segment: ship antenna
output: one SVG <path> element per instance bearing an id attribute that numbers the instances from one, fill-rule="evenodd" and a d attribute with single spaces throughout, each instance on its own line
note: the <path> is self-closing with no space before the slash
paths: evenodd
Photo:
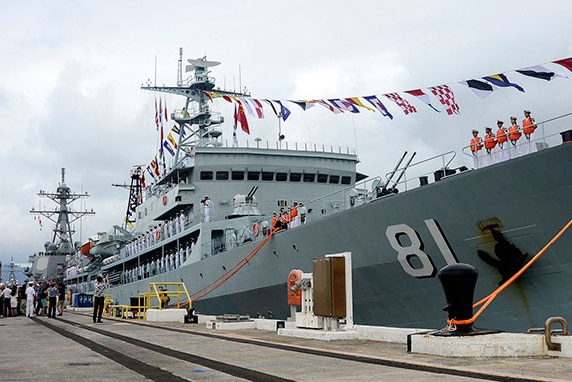
<path id="1" fill-rule="evenodd" d="M 179 49 L 178 72 L 177 73 L 177 85 L 178 87 L 182 87 L 183 86 L 182 71 L 183 53 L 183 49 L 181 46 Z"/>

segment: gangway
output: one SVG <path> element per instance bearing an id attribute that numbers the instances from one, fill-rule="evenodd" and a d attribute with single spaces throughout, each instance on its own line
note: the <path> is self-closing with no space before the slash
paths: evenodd
<path id="1" fill-rule="evenodd" d="M 149 284 L 148 291 L 144 300 L 146 304 L 144 311 L 143 319 L 146 319 L 146 313 L 148 309 L 160 309 L 173 308 L 180 309 L 186 306 L 190 312 L 192 308 L 192 301 L 185 285 L 183 282 L 153 282 Z"/>
<path id="2" fill-rule="evenodd" d="M 192 315 L 192 301 L 185 285 L 183 282 L 153 282 L 149 284 L 147 293 L 139 293 L 137 297 L 130 297 L 131 301 L 129 305 L 123 305 L 109 304 L 109 312 L 112 317 L 118 316 L 126 319 L 130 311 L 133 318 L 147 320 L 147 310 L 152 309 L 161 309 L 172 308 L 177 309 L 186 308 Z M 161 301 L 162 298 L 168 301 L 162 305 Z"/>

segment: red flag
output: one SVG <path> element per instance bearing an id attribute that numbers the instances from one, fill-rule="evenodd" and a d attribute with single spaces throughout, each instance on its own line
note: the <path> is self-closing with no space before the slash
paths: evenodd
<path id="1" fill-rule="evenodd" d="M 572 71 L 572 58 L 567 58 L 565 59 L 557 60 L 552 62 L 563 66 L 569 70 Z"/>
<path id="2" fill-rule="evenodd" d="M 438 86 L 434 86 L 429 88 L 434 95 L 438 98 L 441 103 L 447 109 L 445 109 L 448 115 L 456 114 L 460 114 L 459 107 L 454 99 L 454 95 L 451 89 L 446 85 L 442 85 Z"/>
<path id="3" fill-rule="evenodd" d="M 407 115 L 410 113 L 415 113 L 417 112 L 416 108 L 403 98 L 397 93 L 388 93 L 383 95 L 393 101 L 401 108 L 405 115 Z"/>
<path id="4" fill-rule="evenodd" d="M 238 108 L 238 104 L 235 105 L 234 116 L 234 130 L 236 130 L 238 125 L 239 119 Z"/>
<path id="5" fill-rule="evenodd" d="M 155 118 L 156 128 L 158 131 L 159 127 L 159 116 L 158 111 L 156 97 L 155 99 Z"/>
<path id="6" fill-rule="evenodd" d="M 416 89 L 407 91 L 404 92 L 414 96 L 425 103 L 437 112 L 441 112 L 439 110 L 434 107 L 431 103 L 431 100 L 429 95 L 425 93 L 420 89 Z"/>
<path id="7" fill-rule="evenodd" d="M 255 109 L 258 116 L 258 118 L 264 118 L 264 115 L 262 105 L 257 99 L 252 99 L 255 105 Z"/>
<path id="8" fill-rule="evenodd" d="M 168 116 L 166 103 L 166 99 L 165 98 L 164 107 L 164 114 L 165 122 L 168 122 Z"/>
<path id="9" fill-rule="evenodd" d="M 238 115 L 235 117 L 235 121 L 239 122 L 243 131 L 248 134 L 250 134 L 248 123 L 245 113 L 243 105 L 237 100 Z"/>
<path id="10" fill-rule="evenodd" d="M 161 97 L 159 101 L 158 118 L 159 122 L 161 125 L 162 127 L 163 119 L 163 112 L 162 103 L 162 99 Z"/>

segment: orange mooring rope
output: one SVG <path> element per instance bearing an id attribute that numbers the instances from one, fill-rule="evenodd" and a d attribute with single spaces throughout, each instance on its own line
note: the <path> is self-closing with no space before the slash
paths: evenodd
<path id="1" fill-rule="evenodd" d="M 557 241 L 572 224 L 572 219 L 535 255 L 535 256 L 507 281 L 486 297 L 473 304 L 473 309 L 483 304 L 484 304 L 470 319 L 460 320 L 447 320 L 448 325 L 463 325 L 472 324 L 488 306 L 491 302 L 515 280 L 519 277 L 535 262 L 540 258 L 553 243 Z"/>
<path id="2" fill-rule="evenodd" d="M 191 295 L 192 300 L 196 301 L 200 299 L 213 291 L 223 284 L 229 279 L 233 276 L 255 256 L 259 251 L 268 241 L 278 229 L 274 227 L 269 235 L 262 240 L 255 249 L 251 252 L 247 256 L 217 278 L 206 285 L 192 294 Z"/>

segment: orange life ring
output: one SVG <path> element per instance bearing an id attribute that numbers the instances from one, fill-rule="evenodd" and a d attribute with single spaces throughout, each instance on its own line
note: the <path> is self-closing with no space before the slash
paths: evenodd
<path id="1" fill-rule="evenodd" d="M 260 233 L 260 227 L 258 223 L 254 223 L 252 226 L 252 232 L 255 237 L 258 237 Z"/>
<path id="2" fill-rule="evenodd" d="M 157 230 L 155 236 L 156 236 L 156 240 L 159 241 L 161 237 L 161 231 L 159 230 Z"/>
<path id="3" fill-rule="evenodd" d="M 162 198 L 162 204 L 165 205 L 167 204 L 167 198 L 165 194 Z"/>

